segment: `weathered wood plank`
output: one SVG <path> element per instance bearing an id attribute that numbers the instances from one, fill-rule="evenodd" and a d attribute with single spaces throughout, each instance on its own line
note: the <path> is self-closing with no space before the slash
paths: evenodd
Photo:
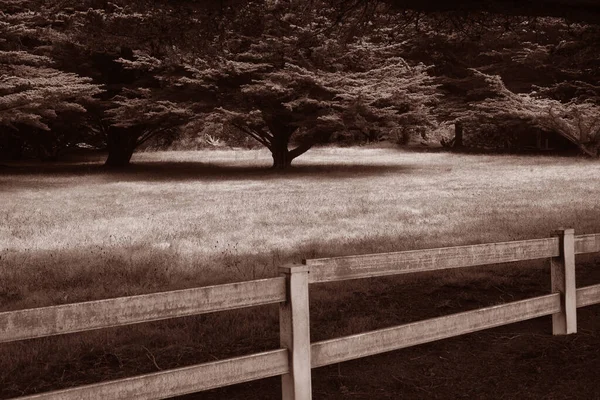
<path id="1" fill-rule="evenodd" d="M 596 304 L 600 304 L 600 284 L 595 285 L 579 288 L 577 290 L 576 296 L 577 302 L 577 307 L 582 307 Z"/>
<path id="2" fill-rule="evenodd" d="M 551 259 L 551 292 L 561 294 L 561 312 L 552 315 L 552 319 L 553 335 L 559 335 L 572 334 L 577 332 L 576 282 L 575 265 L 575 252 L 574 229 L 563 229 L 557 232 L 559 239 L 560 256 Z"/>
<path id="3" fill-rule="evenodd" d="M 447 338 L 520 321 L 556 313 L 560 311 L 561 306 L 560 294 L 557 293 L 534 298 L 480 309 L 421 321 L 375 331 L 318 342 L 312 344 L 312 364 L 313 368 L 350 360 Z"/>
<path id="4" fill-rule="evenodd" d="M 580 235 L 575 237 L 575 254 L 579 254 L 600 252 L 600 234 L 590 234 L 588 235 Z"/>
<path id="5" fill-rule="evenodd" d="M 286 297 L 285 277 L 275 278 L 228 284 L 126 297 L 7 312 L 0 313 L 0 343 L 39 337 L 131 324 L 233 309 L 285 301 Z"/>
<path id="6" fill-rule="evenodd" d="M 282 400 L 308 400 L 312 399 L 311 364 L 310 358 L 311 352 L 309 310 L 309 290 L 308 275 L 309 267 L 289 265 L 278 269 L 287 276 L 288 298 L 285 303 L 280 303 L 280 347 L 288 349 L 290 372 L 282 376 Z"/>
<path id="7" fill-rule="evenodd" d="M 18 398 L 18 400 L 104 400 L 109 399 L 138 400 L 162 399 L 259 379 L 285 374 L 289 372 L 288 361 L 288 353 L 285 348 L 241 357 L 170 370 L 74 388 Z"/>
<path id="8" fill-rule="evenodd" d="M 534 259 L 555 257 L 559 255 L 559 242 L 557 237 L 541 239 L 441 248 L 352 256 L 304 260 L 306 264 L 312 268 L 309 277 L 311 283 L 410 273 L 443 269 L 465 267 Z"/>

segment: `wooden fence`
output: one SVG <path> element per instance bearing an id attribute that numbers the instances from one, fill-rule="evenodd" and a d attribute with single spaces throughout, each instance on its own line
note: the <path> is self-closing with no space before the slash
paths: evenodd
<path id="1" fill-rule="evenodd" d="M 575 288 L 575 254 L 600 252 L 600 234 L 574 236 L 573 229 L 565 229 L 550 238 L 411 251 L 306 260 L 302 266 L 281 267 L 282 277 L 222 285 L 0 313 L 0 342 L 8 342 L 206 313 L 274 303 L 280 303 L 280 349 L 181 368 L 19 398 L 32 400 L 103 399 L 161 399 L 273 376 L 282 376 L 282 398 L 286 400 L 311 400 L 311 368 L 332 364 L 547 315 L 552 315 L 553 334 L 569 334 L 577 331 L 576 308 L 600 303 L 600 284 L 579 288 Z M 483 265 L 544 258 L 551 258 L 552 293 L 537 297 L 334 339 L 310 343 L 309 320 L 309 283 L 315 283 Z"/>

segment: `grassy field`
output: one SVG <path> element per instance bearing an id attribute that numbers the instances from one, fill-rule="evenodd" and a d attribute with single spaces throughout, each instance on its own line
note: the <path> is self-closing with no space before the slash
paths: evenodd
<path id="1" fill-rule="evenodd" d="M 297 160 L 291 170 L 282 173 L 269 170 L 270 156 L 264 151 L 208 151 L 135 154 L 130 172 L 106 172 L 97 160 L 55 165 L 12 165 L 0 174 L 0 311 L 274 276 L 280 264 L 308 258 L 545 237 L 558 227 L 574 227 L 577 234 L 600 232 L 600 162 L 577 158 L 420 153 L 381 148 L 316 148 Z M 181 360 L 214 359 L 211 348 L 222 348 L 218 358 L 251 348 L 271 348 L 277 344 L 277 309 L 269 308 L 259 314 L 239 310 L 221 317 L 207 316 L 65 337 L 0 346 L 0 393 L 2 397 L 151 371 L 157 369 L 178 366 Z M 373 316 L 368 310 L 335 323 L 341 304 L 354 304 L 356 293 L 362 293 L 361 299 L 397 288 L 398 283 L 378 280 L 338 285 L 332 289 L 315 289 L 314 302 L 322 306 L 314 318 L 316 339 L 398 322 L 403 317 Z M 489 288 L 513 284 L 521 278 L 521 271 L 494 275 L 477 269 L 466 280 L 483 282 Z M 448 274 L 443 279 L 447 287 L 466 277 Z M 218 332 L 228 332 L 228 339 L 220 338 Z M 205 327 L 218 327 L 216 335 Z M 439 311 L 449 303 L 440 300 Z"/>
<path id="2" fill-rule="evenodd" d="M 269 154 L 259 151 L 217 151 L 138 154 L 131 172 L 107 173 L 97 164 L 8 169 L 0 178 L 0 235 L 2 268 L 0 278 L 4 284 L 0 294 L 2 309 L 27 307 L 166 288 L 247 279 L 275 274 L 280 263 L 315 257 L 431 247 L 548 236 L 557 227 L 574 227 L 578 233 L 600 232 L 600 163 L 574 158 L 463 155 L 401 152 L 393 149 L 316 149 L 297 160 L 295 168 L 282 174 L 268 170 Z"/>

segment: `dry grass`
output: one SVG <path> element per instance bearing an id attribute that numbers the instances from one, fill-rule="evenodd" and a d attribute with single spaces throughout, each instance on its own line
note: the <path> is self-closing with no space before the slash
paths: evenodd
<path id="1" fill-rule="evenodd" d="M 64 302 L 274 275 L 280 263 L 322 256 L 422 248 L 547 236 L 558 227 L 575 227 L 578 233 L 600 232 L 599 163 L 577 158 L 464 155 L 402 152 L 392 149 L 315 149 L 296 161 L 295 168 L 282 174 L 268 170 L 269 156 L 265 151 L 221 151 L 137 154 L 132 172 L 108 173 L 97 163 L 60 165 L 46 168 L 17 166 L 0 175 L 0 261 L 0 309 L 11 309 Z"/>
<path id="2" fill-rule="evenodd" d="M 574 227 L 578 233 L 600 232 L 598 162 L 575 158 L 464 155 L 404 152 L 393 149 L 315 149 L 298 160 L 292 170 L 280 173 L 269 170 L 269 155 L 263 151 L 234 151 L 147 153 L 137 154 L 130 172 L 106 172 L 97 161 L 40 167 L 19 165 L 4 170 L 0 180 L 0 311 L 186 287 L 275 275 L 277 265 L 306 258 L 456 245 L 548 236 L 556 227 Z M 270 307 L 178 319 L 115 329 L 0 345 L 0 398 L 149 372 L 278 346 L 277 307 Z M 466 306 L 471 308 L 533 295 L 545 289 L 527 282 L 519 268 L 497 272 L 483 268 L 436 277 L 428 275 L 332 284 L 311 289 L 313 340 L 321 339 L 453 312 Z M 414 303 L 415 292 L 432 300 Z M 459 292 L 453 300 L 448 300 L 448 293 Z"/>

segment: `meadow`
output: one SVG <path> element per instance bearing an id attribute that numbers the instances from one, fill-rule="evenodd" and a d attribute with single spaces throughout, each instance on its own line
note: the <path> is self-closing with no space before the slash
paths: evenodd
<path id="1" fill-rule="evenodd" d="M 55 165 L 16 164 L 2 170 L 0 177 L 0 311 L 159 291 L 275 276 L 279 265 L 310 258 L 547 237 L 558 227 L 574 227 L 577 234 L 600 232 L 600 163 L 594 160 L 552 156 L 482 155 L 403 151 L 392 148 L 315 148 L 297 160 L 288 172 L 270 171 L 270 155 L 263 150 L 236 150 L 138 153 L 129 171 L 111 172 L 104 170 L 99 159 L 89 158 Z M 68 336 L 0 346 L 0 398 L 139 373 L 245 352 L 249 348 L 271 348 L 277 345 L 277 308 L 267 308 L 259 314 L 239 310 L 220 317 L 206 316 Z M 458 287 L 463 304 L 473 298 L 476 304 L 532 295 L 541 288 L 527 283 L 519 266 L 502 273 L 483 268 L 465 273 L 364 281 L 314 289 L 315 339 L 336 336 L 427 315 L 414 311 L 399 314 L 395 307 L 410 303 L 412 293 L 393 294 L 401 284 L 430 295 L 438 288 Z M 376 294 L 393 301 L 377 316 L 365 308 L 356 315 L 345 315 L 349 304 L 358 306 Z M 441 297 L 434 301 L 434 312 L 457 307 Z M 517 284 L 517 294 L 506 287 Z M 414 310 L 424 308 L 415 299 Z"/>

